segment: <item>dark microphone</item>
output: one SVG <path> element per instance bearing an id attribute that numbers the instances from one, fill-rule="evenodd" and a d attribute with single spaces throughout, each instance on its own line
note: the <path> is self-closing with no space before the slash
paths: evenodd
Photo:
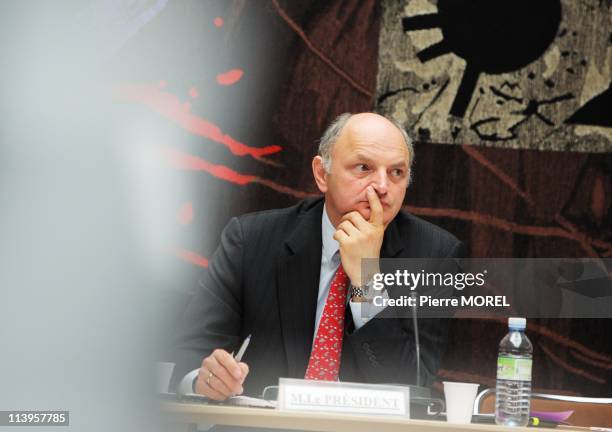
<path id="1" fill-rule="evenodd" d="M 413 300 L 412 312 L 413 324 L 413 328 L 415 344 L 416 354 L 416 379 L 415 383 L 417 387 L 421 385 L 420 368 L 420 347 L 418 326 L 417 313 L 417 291 L 411 291 L 410 296 Z"/>

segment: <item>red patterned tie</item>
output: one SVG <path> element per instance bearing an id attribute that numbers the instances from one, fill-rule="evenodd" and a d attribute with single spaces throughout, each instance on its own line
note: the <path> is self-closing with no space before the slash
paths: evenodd
<path id="1" fill-rule="evenodd" d="M 349 279 L 343 269 L 342 265 L 340 265 L 332 281 L 315 338 L 305 377 L 305 379 L 313 380 L 338 381 L 341 353 L 344 330 L 344 320 L 347 290 Z"/>

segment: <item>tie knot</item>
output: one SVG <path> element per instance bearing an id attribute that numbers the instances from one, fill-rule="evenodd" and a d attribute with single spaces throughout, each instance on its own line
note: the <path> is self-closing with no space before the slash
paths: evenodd
<path id="1" fill-rule="evenodd" d="M 334 263 L 340 263 L 341 261 L 340 253 L 339 250 L 332 255 L 331 260 Z"/>

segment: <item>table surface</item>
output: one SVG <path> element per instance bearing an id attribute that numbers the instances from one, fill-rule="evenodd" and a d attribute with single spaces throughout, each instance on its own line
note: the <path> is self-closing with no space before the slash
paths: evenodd
<path id="1" fill-rule="evenodd" d="M 167 402 L 162 404 L 162 409 L 173 421 L 189 424 L 212 424 L 292 430 L 307 430 L 321 432 L 460 432 L 468 431 L 490 432 L 509 432 L 509 427 L 488 424 L 455 424 L 442 421 L 422 420 L 413 420 L 400 417 L 363 415 L 317 412 L 284 411 L 273 409 L 240 407 L 230 406 Z M 511 432 L 530 432 L 543 431 L 546 429 L 531 427 L 512 427 Z"/>

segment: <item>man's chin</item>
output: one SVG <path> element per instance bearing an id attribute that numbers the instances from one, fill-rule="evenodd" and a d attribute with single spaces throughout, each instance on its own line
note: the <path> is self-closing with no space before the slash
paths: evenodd
<path id="1" fill-rule="evenodd" d="M 365 208 L 359 208 L 355 210 L 360 213 L 362 217 L 366 220 L 369 220 L 371 213 L 371 211 L 369 207 Z"/>

